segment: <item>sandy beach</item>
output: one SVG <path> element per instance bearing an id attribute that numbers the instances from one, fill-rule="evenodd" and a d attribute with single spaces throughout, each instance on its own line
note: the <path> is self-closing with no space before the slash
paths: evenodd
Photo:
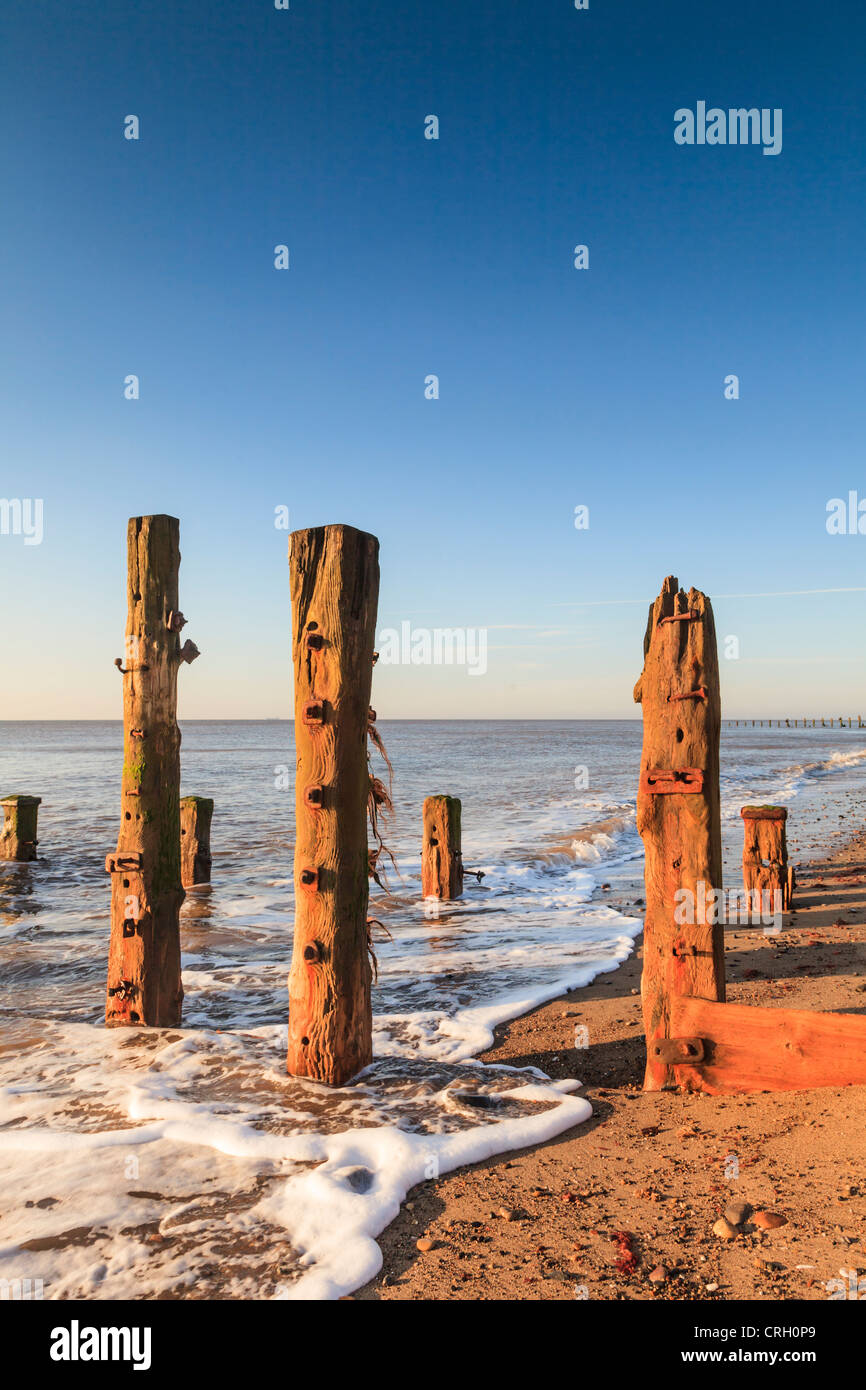
<path id="1" fill-rule="evenodd" d="M 641 1088 L 644 1054 L 640 1005 L 641 940 L 631 957 L 616 970 L 501 1027 L 484 1061 L 539 1067 L 554 1078 L 580 1076 L 594 1116 L 553 1142 L 456 1171 L 414 1188 L 396 1221 L 379 1237 L 385 1260 L 380 1275 L 353 1296 L 358 1299 L 537 1300 L 587 1298 L 597 1300 L 780 1300 L 866 1297 L 866 1188 L 866 1094 L 861 1086 L 714 1098 L 674 1092 L 644 1094 Z M 866 837 L 859 836 L 824 861 L 800 867 L 794 905 L 779 936 L 765 936 L 760 928 L 731 927 L 725 932 L 728 999 L 737 1003 L 864 1014 L 866 1010 Z M 737 1233 L 725 1239 L 712 1227 L 733 1203 L 748 1203 Z M 610 904 L 633 912 L 644 888 L 635 882 Z M 589 1028 L 589 1049 L 574 1050 L 575 1025 Z M 783 1220 L 766 1230 L 751 1219 L 761 1211 Z"/>

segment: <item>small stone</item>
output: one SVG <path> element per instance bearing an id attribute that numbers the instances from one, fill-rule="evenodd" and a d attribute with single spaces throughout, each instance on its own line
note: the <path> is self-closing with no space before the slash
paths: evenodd
<path id="1" fill-rule="evenodd" d="M 721 1239 L 728 1240 L 733 1239 L 737 1233 L 736 1227 L 723 1217 L 717 1220 L 713 1226 L 712 1230 L 714 1235 Z"/>
<path id="2" fill-rule="evenodd" d="M 664 1265 L 657 1265 L 650 1273 L 648 1277 L 649 1281 L 655 1283 L 662 1283 L 666 1281 L 668 1277 L 668 1271 Z"/>
<path id="3" fill-rule="evenodd" d="M 732 1226 L 741 1226 L 752 1211 L 751 1205 L 747 1202 L 743 1201 L 736 1201 L 731 1203 L 725 1208 L 724 1217 Z"/>
<path id="4" fill-rule="evenodd" d="M 752 1218 L 752 1222 L 757 1228 L 767 1230 L 777 1228 L 787 1224 L 787 1218 L 779 1214 L 762 1210 L 754 1212 Z"/>
<path id="5" fill-rule="evenodd" d="M 435 1247 L 435 1241 L 429 1237 L 421 1237 L 416 1242 L 416 1248 L 421 1252 L 429 1252 Z"/>
<path id="6" fill-rule="evenodd" d="M 499 1217 L 508 1222 L 512 1222 L 518 1219 L 518 1213 L 516 1209 L 501 1207 L 498 1212 Z"/>
<path id="7" fill-rule="evenodd" d="M 705 1290 L 708 1292 L 714 1292 L 718 1290 L 719 1286 L 717 1283 L 709 1283 L 705 1285 Z"/>

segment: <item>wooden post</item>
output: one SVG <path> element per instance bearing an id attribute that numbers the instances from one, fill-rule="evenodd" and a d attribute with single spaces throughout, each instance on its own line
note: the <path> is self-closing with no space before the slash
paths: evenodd
<path id="1" fill-rule="evenodd" d="M 423 805 L 422 892 L 425 898 L 432 897 L 445 901 L 459 898 L 463 891 L 463 874 L 461 832 L 461 802 L 458 798 L 446 795 L 434 795 L 426 798 Z"/>
<path id="2" fill-rule="evenodd" d="M 367 756 L 367 738 L 379 580 L 377 538 L 346 525 L 332 525 L 292 533 L 289 556 L 292 604 L 296 758 L 295 927 L 289 990 L 288 1072 L 340 1087 L 372 1061 L 371 967 L 368 952 L 367 910 L 369 885 L 367 809 L 370 786 Z"/>
<path id="3" fill-rule="evenodd" d="M 37 816 L 41 798 L 22 794 L 7 795 L 2 800 L 4 823 L 0 839 L 0 858 L 24 862 L 34 861 L 37 857 Z"/>
<path id="4" fill-rule="evenodd" d="M 723 923 L 712 923 L 714 893 L 722 888 L 721 824 L 719 782 L 720 689 L 715 630 L 710 601 L 698 590 L 680 591 L 676 577 L 668 577 L 650 610 L 644 645 L 645 664 L 633 696 L 643 706 L 643 744 L 636 820 L 645 848 L 646 909 L 643 950 L 642 997 L 648 1056 L 644 1088 L 655 1091 L 676 1080 L 670 1062 L 654 1056 L 649 1044 L 670 1037 L 671 999 L 677 994 L 724 1000 Z M 678 890 L 687 890 L 689 899 L 677 898 Z"/>
<path id="5" fill-rule="evenodd" d="M 741 813 L 744 823 L 743 875 L 745 889 L 750 893 L 770 891 L 769 909 L 775 912 L 775 891 L 780 891 L 781 911 L 790 911 L 794 882 L 794 869 L 789 866 L 786 837 L 787 811 L 784 807 L 765 805 L 742 807 Z"/>
<path id="6" fill-rule="evenodd" d="M 212 799 L 191 795 L 180 799 L 181 867 L 181 881 L 184 888 L 200 884 L 210 883 L 212 859 L 210 845 L 210 833 L 214 803 Z"/>
<path id="7" fill-rule="evenodd" d="M 120 829 L 116 851 L 106 857 L 106 869 L 111 875 L 111 930 L 108 967 L 106 1022 L 109 1026 L 176 1026 L 180 1023 L 182 999 L 179 926 L 179 910 L 184 897 L 180 875 L 179 761 L 180 735 L 176 720 L 177 673 L 181 662 L 194 660 L 199 652 L 190 641 L 181 646 L 178 634 L 185 621 L 178 609 L 179 525 L 177 518 L 156 515 L 131 518 L 128 524 L 128 615 L 126 635 L 126 665 L 119 657 L 115 663 L 123 675 L 124 749 Z"/>

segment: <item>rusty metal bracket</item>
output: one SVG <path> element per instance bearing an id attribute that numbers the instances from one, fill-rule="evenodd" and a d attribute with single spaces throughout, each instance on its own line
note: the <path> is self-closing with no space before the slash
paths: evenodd
<path id="1" fill-rule="evenodd" d="M 701 616 L 698 610 L 691 609 L 684 612 L 674 614 L 660 619 L 659 626 L 667 623 L 671 623 L 679 621 L 692 621 L 697 619 Z"/>
<path id="2" fill-rule="evenodd" d="M 661 1063 L 671 1065 L 679 1065 L 699 1063 L 705 1060 L 705 1041 L 699 1037 L 690 1038 L 666 1038 L 653 1041 L 649 1048 L 650 1056 Z"/>
<path id="3" fill-rule="evenodd" d="M 106 855 L 105 866 L 105 871 L 109 873 L 133 871 L 142 869 L 143 857 L 141 852 L 135 852 L 123 853 L 116 851 Z"/>
<path id="4" fill-rule="evenodd" d="M 110 997 L 116 997 L 120 1000 L 133 999 L 138 992 L 138 987 L 131 981 L 124 979 L 119 985 L 109 988 L 107 992 Z"/>
<path id="5" fill-rule="evenodd" d="M 652 768 L 641 772 L 639 783 L 640 792 L 652 794 L 679 794 L 698 793 L 703 790 L 704 780 L 703 771 L 697 768 L 665 769 Z"/>
<path id="6" fill-rule="evenodd" d="M 706 700 L 707 696 L 707 689 L 703 686 L 699 686 L 696 690 L 688 692 L 668 696 L 668 703 L 673 702 L 694 699 Z"/>
<path id="7" fill-rule="evenodd" d="M 123 658 L 116 658 L 114 664 L 121 674 L 134 673 L 140 671 L 147 671 L 151 668 L 146 664 L 141 664 L 135 667 L 130 666 L 125 668 L 123 665 Z"/>
<path id="8" fill-rule="evenodd" d="M 311 700 L 304 705 L 302 716 L 304 724 L 309 725 L 323 725 L 325 722 L 325 706 L 323 701 L 315 700 Z"/>

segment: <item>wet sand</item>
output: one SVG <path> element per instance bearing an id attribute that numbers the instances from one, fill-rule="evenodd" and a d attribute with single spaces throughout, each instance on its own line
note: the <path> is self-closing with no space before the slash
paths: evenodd
<path id="1" fill-rule="evenodd" d="M 380 1275 L 353 1296 L 358 1299 L 826 1300 L 843 1286 L 828 1290 L 827 1281 L 844 1278 L 846 1295 L 866 1298 L 866 1087 L 714 1097 L 641 1091 L 645 1055 L 639 997 L 641 941 L 631 958 L 615 971 L 500 1028 L 485 1061 L 538 1066 L 554 1078 L 580 1076 L 593 1117 L 550 1143 L 465 1168 L 414 1188 L 395 1222 L 378 1238 L 385 1258 Z M 794 908 L 778 937 L 767 937 L 760 928 L 731 927 L 725 932 L 728 998 L 735 1003 L 866 1014 L 866 835 L 819 864 L 799 869 Z M 749 1218 L 731 1239 L 721 1239 L 712 1229 L 729 1204 L 738 1200 L 784 1218 L 784 1224 L 762 1231 Z M 604 900 L 633 914 L 643 885 Z M 574 1049 L 575 1025 L 589 1028 L 589 1048 Z M 417 1240 L 433 1241 L 432 1249 L 418 1251 Z"/>

